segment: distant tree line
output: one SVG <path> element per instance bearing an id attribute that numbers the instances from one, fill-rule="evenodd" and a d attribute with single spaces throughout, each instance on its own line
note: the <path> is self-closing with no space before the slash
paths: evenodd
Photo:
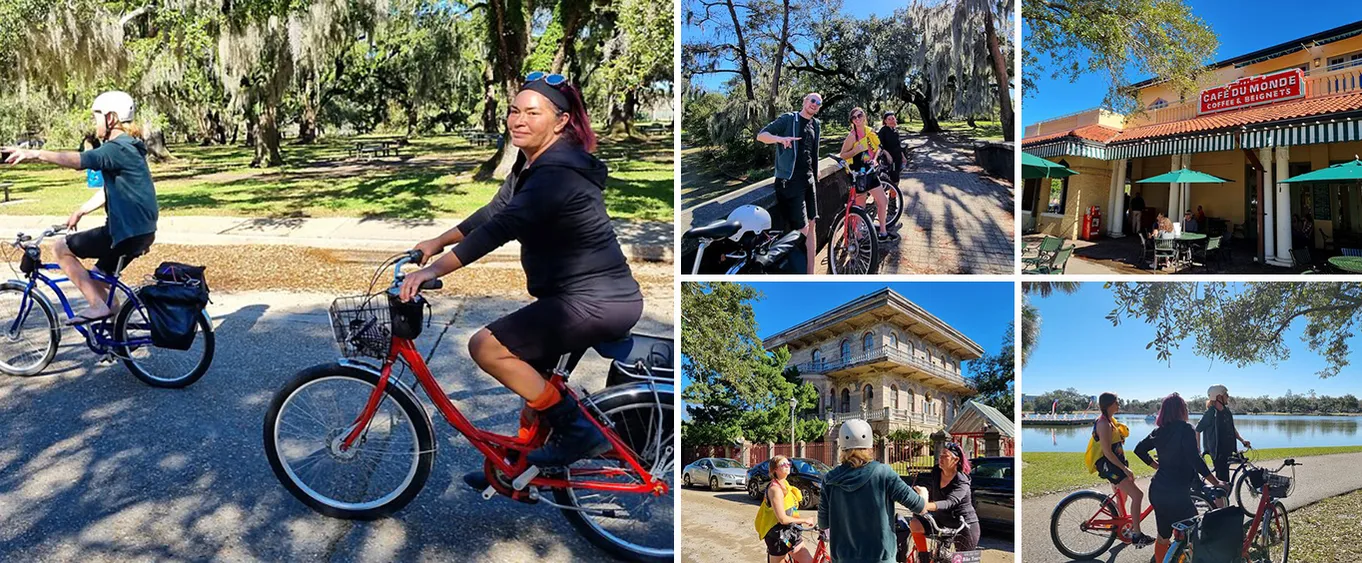
<path id="1" fill-rule="evenodd" d="M 1255 414 L 1268 413 L 1311 414 L 1362 414 L 1362 402 L 1351 393 L 1336 397 L 1317 394 L 1313 389 L 1301 395 L 1288 390 L 1283 396 L 1232 397 L 1231 408 L 1237 413 Z M 1060 401 L 1054 411 L 1063 414 L 1097 409 L 1090 395 L 1083 395 L 1073 388 L 1063 390 L 1051 391 L 1035 397 L 1026 397 L 1022 404 L 1023 412 L 1034 413 L 1049 413 L 1056 400 Z M 1163 397 L 1149 399 L 1121 399 L 1121 411 L 1130 414 L 1151 414 L 1157 412 Z M 1194 412 L 1205 407 L 1207 398 L 1204 394 L 1183 395 Z"/>

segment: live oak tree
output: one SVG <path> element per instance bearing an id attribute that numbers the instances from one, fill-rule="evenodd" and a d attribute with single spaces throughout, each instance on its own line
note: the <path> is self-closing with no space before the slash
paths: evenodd
<path id="1" fill-rule="evenodd" d="M 1004 334 L 1003 348 L 996 354 L 989 354 L 971 363 L 969 381 L 979 394 L 973 399 L 997 409 L 1009 418 L 1013 416 L 1015 401 L 1014 394 L 1015 364 L 1013 328 L 1010 324 Z"/>
<path id="2" fill-rule="evenodd" d="M 1035 77 L 1049 71 L 1054 78 L 1074 80 L 1086 73 L 1107 73 L 1110 85 L 1103 103 L 1121 113 L 1137 110 L 1140 105 L 1126 78 L 1128 70 L 1167 81 L 1173 91 L 1188 94 L 1197 91 L 1204 68 L 1218 48 L 1218 38 L 1202 20 L 1191 13 L 1191 6 L 1179 0 L 1029 0 L 1022 4 L 1025 52 L 1023 56 L 1024 90 L 1032 94 Z"/>
<path id="3" fill-rule="evenodd" d="M 1197 283 L 1109 283 L 1116 307 L 1107 317 L 1114 325 L 1128 319 L 1149 323 L 1154 333 L 1147 346 L 1161 360 L 1167 361 L 1184 342 L 1190 341 L 1196 354 L 1240 367 L 1258 363 L 1273 365 L 1292 356 L 1292 345 L 1283 334 L 1293 325 L 1302 327 L 1301 339 L 1309 350 L 1323 357 L 1327 365 L 1317 373 L 1322 379 L 1339 375 L 1351 362 L 1349 341 L 1362 321 L 1362 283 L 1350 282 L 1329 283 L 1255 282 L 1232 284 L 1221 282 Z"/>
<path id="4" fill-rule="evenodd" d="M 1032 295 L 1042 298 L 1046 298 L 1058 292 L 1072 294 L 1078 291 L 1080 285 L 1075 282 L 1022 282 L 1022 315 L 1019 333 L 1021 348 L 1021 364 L 1024 368 L 1038 343 L 1041 329 L 1041 315 L 1038 308 L 1029 301 Z"/>

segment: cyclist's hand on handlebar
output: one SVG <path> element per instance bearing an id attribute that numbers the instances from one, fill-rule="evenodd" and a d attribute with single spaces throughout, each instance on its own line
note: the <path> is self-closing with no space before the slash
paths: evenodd
<path id="1" fill-rule="evenodd" d="M 83 218 L 83 214 L 78 210 L 72 213 L 63 227 L 68 230 L 73 231 L 77 230 L 79 221 Z"/>
<path id="2" fill-rule="evenodd" d="M 399 293 L 400 299 L 404 302 L 410 301 L 419 293 L 423 284 L 437 278 L 434 273 L 426 269 L 421 269 L 405 276 Z"/>
<path id="3" fill-rule="evenodd" d="M 1241 440 L 1243 444 L 1246 449 L 1250 449 L 1252 448 L 1251 443 L 1250 441 L 1245 439 L 1246 440 Z"/>
<path id="4" fill-rule="evenodd" d="M 422 257 L 417 262 L 418 265 L 425 265 L 430 259 L 444 251 L 444 247 L 440 244 L 438 240 L 430 239 L 421 242 L 414 246 L 414 250 L 418 250 L 422 252 Z"/>

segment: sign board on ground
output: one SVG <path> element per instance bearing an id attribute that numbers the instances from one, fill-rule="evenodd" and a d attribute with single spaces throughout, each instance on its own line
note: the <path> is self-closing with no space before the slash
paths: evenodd
<path id="1" fill-rule="evenodd" d="M 1300 98 L 1304 96 L 1304 72 L 1297 67 L 1268 74 L 1241 78 L 1226 85 L 1201 91 L 1199 99 L 1198 115 L 1228 111 Z"/>

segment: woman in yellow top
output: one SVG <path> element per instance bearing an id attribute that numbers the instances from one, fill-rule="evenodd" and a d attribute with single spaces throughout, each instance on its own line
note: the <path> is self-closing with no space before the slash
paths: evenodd
<path id="1" fill-rule="evenodd" d="M 768 485 L 765 497 L 761 505 L 755 522 L 757 533 L 766 543 L 769 563 L 781 563 L 788 554 L 796 563 L 809 563 L 812 559 L 812 555 L 802 543 L 802 535 L 792 528 L 796 525 L 815 527 L 817 522 L 810 518 L 799 518 L 797 511 L 798 506 L 802 500 L 802 494 L 798 488 L 789 484 L 786 477 L 791 473 L 792 463 L 784 456 L 778 455 L 771 459 L 769 469 L 772 480 Z"/>
<path id="2" fill-rule="evenodd" d="M 1138 548 L 1142 548 L 1154 543 L 1155 539 L 1141 532 L 1141 515 L 1144 495 L 1135 482 L 1135 478 L 1128 465 L 1123 449 L 1123 445 L 1128 429 L 1113 418 L 1120 408 L 1118 397 L 1113 393 L 1108 392 L 1100 394 L 1098 402 L 1101 414 L 1094 425 L 1094 439 L 1100 446 L 1100 453 L 1094 464 L 1097 473 L 1130 498 L 1130 514 L 1132 523 L 1130 542 Z"/>
<path id="3" fill-rule="evenodd" d="M 842 145 L 839 157 L 849 161 L 852 170 L 865 171 L 875 163 L 880 147 L 878 136 L 866 127 L 866 114 L 862 108 L 856 107 L 850 114 L 851 128 Z M 880 242 L 898 239 L 898 235 L 887 231 L 886 217 L 887 209 L 887 197 L 877 174 L 864 174 L 854 188 L 857 193 L 856 199 L 857 205 L 864 206 L 866 194 L 872 195 L 875 200 Z"/>

